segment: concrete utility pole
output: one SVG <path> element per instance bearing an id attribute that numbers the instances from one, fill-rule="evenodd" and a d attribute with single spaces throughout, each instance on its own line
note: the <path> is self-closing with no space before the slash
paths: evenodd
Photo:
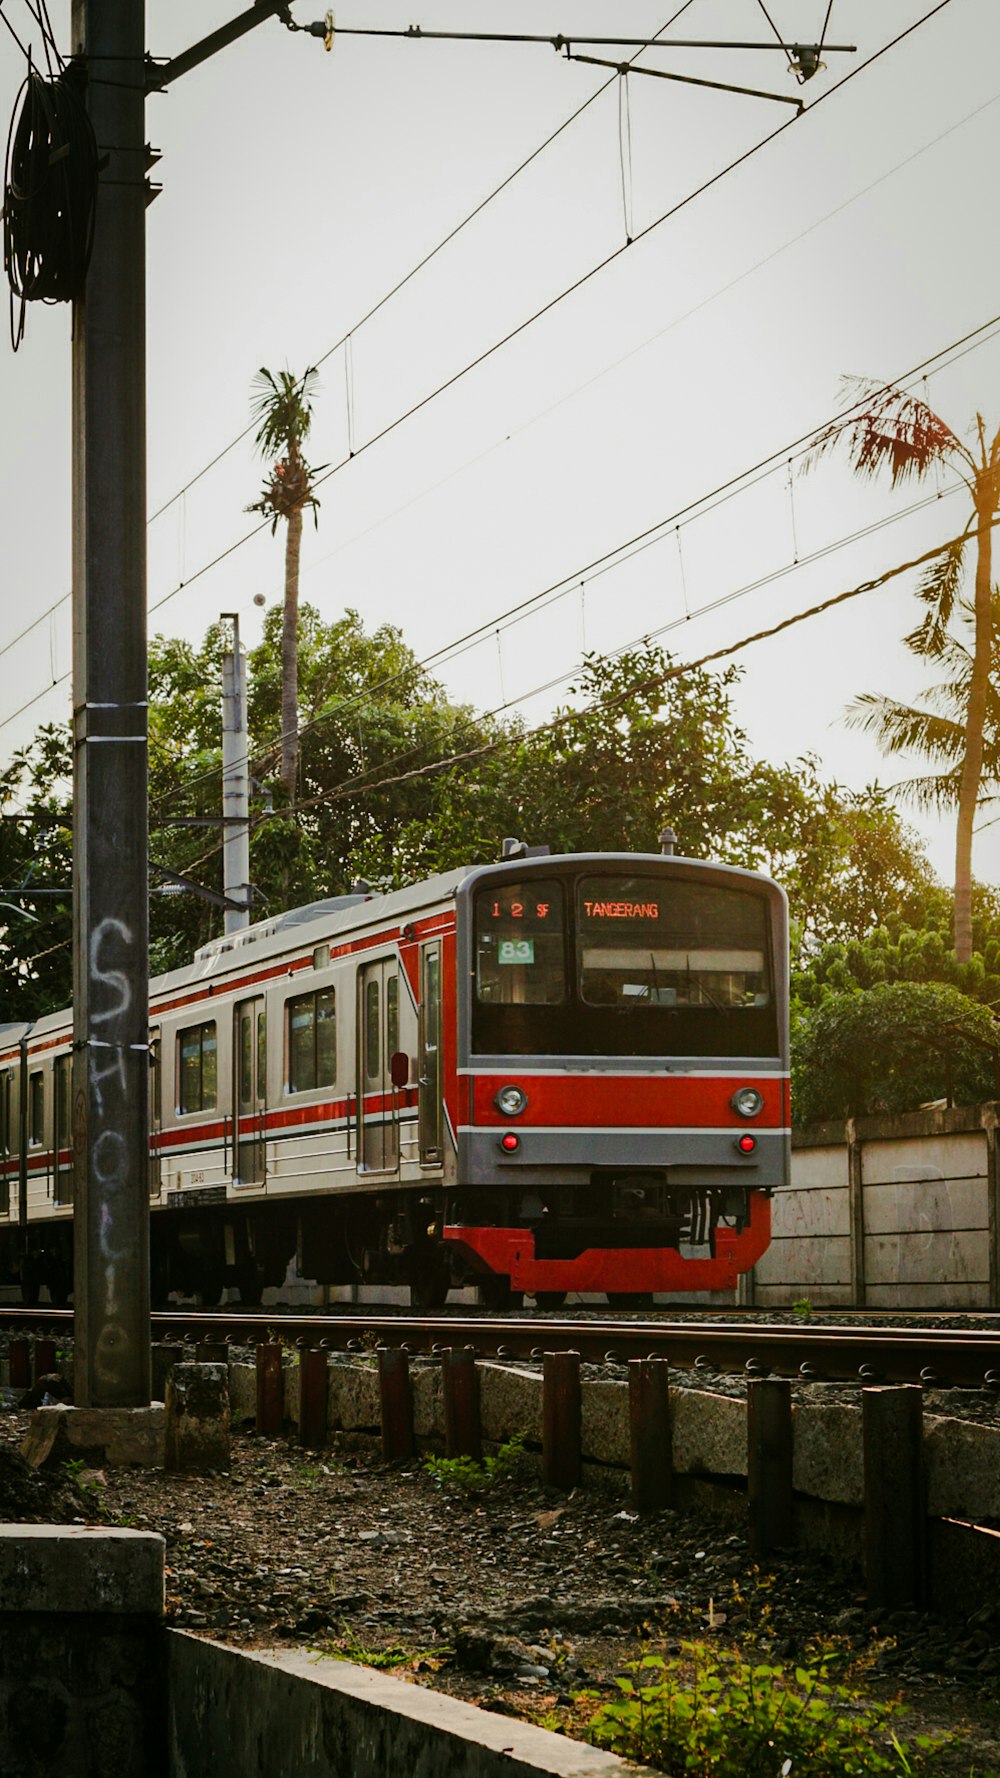
<path id="1" fill-rule="evenodd" d="M 94 246 L 83 298 L 74 305 L 73 380 L 74 1100 L 75 1208 L 75 1399 L 78 1405 L 137 1407 L 150 1400 L 148 1114 L 147 650 L 146 601 L 144 0 L 72 0 L 72 48 L 88 68 L 87 105 L 102 160 Z"/>
<path id="2" fill-rule="evenodd" d="M 112 1409 L 145 1406 L 150 1400 L 147 689 L 145 425 L 145 99 L 273 16 L 291 25 L 287 0 L 261 0 L 166 64 L 145 63 L 144 0 L 72 0 L 72 54 L 86 75 L 86 103 L 97 141 L 99 180 L 94 244 L 83 297 L 74 304 L 73 367 L 74 1024 L 73 1133 L 75 1164 L 74 1269 L 75 1403 Z"/>
<path id="3" fill-rule="evenodd" d="M 246 694 L 246 658 L 240 642 L 238 614 L 226 613 L 221 618 L 232 625 L 232 648 L 223 656 L 222 677 L 223 836 L 224 894 L 227 902 L 224 919 L 224 930 L 227 935 L 249 926 L 252 895 L 249 871 L 249 746 Z"/>

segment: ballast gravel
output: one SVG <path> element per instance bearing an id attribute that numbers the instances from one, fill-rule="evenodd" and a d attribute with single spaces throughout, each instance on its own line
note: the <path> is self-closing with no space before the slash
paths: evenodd
<path id="1" fill-rule="evenodd" d="M 420 1460 L 400 1469 L 381 1464 L 374 1441 L 340 1435 L 326 1453 L 305 1452 L 293 1439 L 234 1434 L 230 1472 L 196 1478 L 134 1468 L 37 1477 L 16 1456 L 27 1417 L 9 1411 L 0 1416 L 0 1512 L 10 1520 L 98 1520 L 160 1532 L 167 1544 L 167 1607 L 169 1624 L 242 1646 L 303 1646 L 349 1659 L 398 1661 L 400 1679 L 435 1687 L 502 1713 L 537 1718 L 566 1705 L 581 1687 L 611 1694 L 617 1674 L 647 1650 L 670 1653 L 692 1637 L 745 1648 L 757 1657 L 797 1662 L 817 1637 L 832 1638 L 870 1663 L 867 1684 L 875 1697 L 903 1697 L 902 1735 L 961 1729 L 964 1737 L 934 1768 L 951 1778 L 1000 1772 L 1000 1601 L 964 1619 L 868 1611 L 859 1574 L 804 1552 L 788 1553 L 759 1569 L 750 1558 L 737 1497 L 732 1521 L 667 1511 L 640 1519 L 630 1509 L 626 1477 L 609 1471 L 565 1497 L 543 1490 L 532 1467 L 480 1495 L 444 1491 Z"/>

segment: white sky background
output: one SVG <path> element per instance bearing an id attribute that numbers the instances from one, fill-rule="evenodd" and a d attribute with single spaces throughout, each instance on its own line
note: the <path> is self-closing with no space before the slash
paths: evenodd
<path id="1" fill-rule="evenodd" d="M 994 0 L 953 0 L 931 21 L 443 395 L 325 483 L 318 531 L 304 530 L 301 594 L 329 619 L 352 605 L 370 627 L 390 620 L 423 656 L 645 531 L 835 413 L 841 372 L 892 379 L 1000 312 L 1000 251 L 992 195 L 1000 129 L 1000 9 Z M 149 508 L 152 514 L 246 425 L 254 370 L 313 363 L 609 75 L 562 61 L 550 49 L 338 39 L 332 56 L 272 21 L 147 103 L 148 136 L 162 151 L 163 192 L 148 212 Z M 684 660 L 751 633 L 955 534 L 967 516 L 961 496 L 947 498 L 697 617 L 697 609 L 793 564 L 792 516 L 800 559 L 900 509 L 927 490 L 860 485 L 832 458 L 804 478 L 781 471 L 681 529 L 684 584 L 674 535 L 439 669 L 450 695 L 489 708 L 514 699 L 528 720 L 542 720 L 566 688 L 530 693 L 576 666 L 582 649 L 615 648 L 673 623 L 662 641 Z M 617 83 L 352 341 L 356 448 L 624 241 Z M 757 752 L 777 762 L 815 751 L 825 774 L 852 785 L 907 775 L 840 720 L 846 701 L 865 688 L 915 696 L 921 675 L 899 641 L 917 618 L 911 578 L 745 652 L 737 707 Z M 0 344 L 0 521 L 3 543 L 0 650 L 70 586 L 69 313 L 32 306 L 21 352 Z M 197 571 L 246 532 L 263 473 L 248 437 L 149 527 L 150 628 L 197 639 L 220 611 L 237 610 L 248 643 L 260 633 L 253 595 L 281 598 L 284 541 L 265 532 L 196 580 Z M 778 104 L 631 78 L 633 234 L 794 113 Z M 653 35 L 675 8 L 658 0 L 343 0 L 337 24 Z M 859 45 L 801 90 L 807 104 L 928 9 L 932 0 L 835 0 L 828 38 Z M 0 657 L 0 723 L 70 667 L 69 603 Z M 1000 337 L 929 377 L 926 397 L 961 431 L 979 409 L 1000 424 Z M 798 92 L 779 55 L 676 52 L 657 65 L 787 93 Z M 158 0 L 147 9 L 149 50 L 176 54 L 241 6 Z M 344 350 L 324 362 L 309 458 L 336 465 L 347 451 Z M 768 26 L 755 0 L 693 0 L 673 35 L 767 39 Z M 68 681 L 0 728 L 0 758 L 69 708 Z M 768 9 L 790 38 L 816 40 L 827 0 L 772 0 Z M 9 36 L 0 32 L 0 115 L 11 113 L 24 67 Z M 944 878 L 951 873 L 952 827 L 915 819 Z M 1000 824 L 977 841 L 976 874 L 994 882 L 1000 872 Z M 24 0 L 7 0 L 5 15 L 39 46 Z M 68 5 L 51 8 L 60 44 L 68 44 Z M 321 15 L 317 0 L 293 0 L 300 23 Z"/>

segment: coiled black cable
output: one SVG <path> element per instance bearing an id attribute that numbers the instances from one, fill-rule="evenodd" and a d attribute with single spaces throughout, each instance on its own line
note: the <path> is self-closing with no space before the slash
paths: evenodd
<path id="1" fill-rule="evenodd" d="M 98 178 L 98 153 L 94 132 L 80 92 L 80 74 L 72 67 L 49 80 L 29 66 L 9 130 L 5 171 L 4 210 L 4 265 L 11 291 L 10 308 L 11 338 L 15 351 L 23 336 L 27 302 L 70 302 L 81 294 L 92 250 Z"/>

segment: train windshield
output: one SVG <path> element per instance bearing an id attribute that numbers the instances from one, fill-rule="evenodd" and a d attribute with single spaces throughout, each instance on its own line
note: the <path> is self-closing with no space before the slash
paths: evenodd
<path id="1" fill-rule="evenodd" d="M 771 948 L 771 900 L 765 891 L 713 882 L 668 870 L 635 872 L 593 869 L 483 884 L 475 895 L 471 1038 L 473 1052 L 482 1055 L 777 1056 L 780 1050 Z"/>
<path id="2" fill-rule="evenodd" d="M 477 908 L 476 977 L 479 1002 L 494 1005 L 552 1005 L 565 1000 L 565 901 L 563 887 L 558 881 L 541 880 L 529 884 L 513 883 L 479 897 Z"/>
<path id="3" fill-rule="evenodd" d="M 725 888 L 647 877 L 622 875 L 583 878 L 577 889 L 577 963 L 580 996 L 585 1005 L 626 1008 L 739 1007 L 768 1005 L 770 997 L 764 903 L 759 898 Z"/>

